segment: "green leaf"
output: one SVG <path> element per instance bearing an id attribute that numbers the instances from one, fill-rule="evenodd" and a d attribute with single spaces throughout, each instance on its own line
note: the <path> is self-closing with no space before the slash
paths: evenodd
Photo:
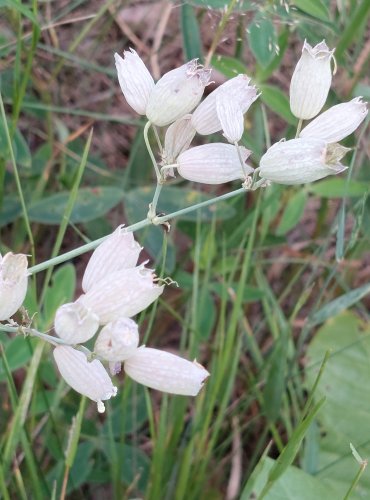
<path id="1" fill-rule="evenodd" d="M 277 480 L 272 489 L 265 495 L 264 500 L 314 500 L 331 499 L 335 498 L 333 490 L 318 479 L 310 475 L 296 467 L 290 465 L 287 469 L 284 475 Z M 269 473 L 276 465 L 276 461 L 266 457 L 263 461 L 257 476 L 251 492 L 247 490 L 243 491 L 240 500 L 247 500 L 258 499 L 265 483 L 266 483 Z"/>
<path id="2" fill-rule="evenodd" d="M 27 343 L 22 335 L 18 335 L 20 336 L 13 337 L 5 341 L 3 341 L 6 358 L 8 362 L 9 367 L 12 372 L 20 368 L 25 366 L 32 357 L 32 352 L 29 343 Z M 6 373 L 3 365 L 3 361 L 0 359 L 0 381 L 4 381 L 6 377 Z"/>
<path id="3" fill-rule="evenodd" d="M 368 382 L 370 378 L 370 324 L 362 322 L 353 312 L 346 312 L 334 317 L 317 331 L 306 352 L 306 364 L 305 373 L 307 385 L 311 385 L 318 365 L 325 351 L 331 348 L 332 354 L 328 361 L 320 383 L 317 388 L 315 396 L 317 400 L 325 394 L 327 402 L 318 416 L 320 435 L 316 457 L 315 475 L 335 490 L 335 495 L 330 498 L 343 498 L 358 471 L 358 465 L 353 459 L 349 443 L 354 444 L 359 453 L 365 458 L 370 456 L 370 446 L 368 436 L 368 420 L 370 413 L 370 399 L 368 395 Z M 366 472 L 361 479 L 358 491 L 351 494 L 351 500 L 370 498 L 370 476 Z"/>
<path id="4" fill-rule="evenodd" d="M 52 324 L 57 308 L 63 304 L 72 301 L 74 297 L 74 293 L 76 285 L 76 274 L 75 267 L 71 264 L 67 264 L 57 269 L 53 276 L 51 286 L 49 286 L 45 295 L 44 304 L 42 314 L 42 330 L 49 328 Z"/>
<path id="5" fill-rule="evenodd" d="M 335 178 L 331 179 L 326 179 L 307 186 L 308 191 L 314 194 L 323 198 L 342 198 L 345 193 L 349 197 L 360 197 L 370 190 L 369 183 L 359 181 L 351 180 L 348 185 L 348 191 L 346 192 L 346 184 L 347 180 L 343 178 Z"/>
<path id="6" fill-rule="evenodd" d="M 265 387 L 263 392 L 264 404 L 264 409 L 267 417 L 271 422 L 275 422 L 278 417 L 279 417 L 283 395 L 285 390 L 285 381 L 287 362 L 288 349 L 287 342 L 287 335 L 283 335 L 278 338 L 277 344 L 269 361 L 269 369 Z"/>
<path id="7" fill-rule="evenodd" d="M 183 45 L 185 60 L 191 60 L 197 58 L 201 61 L 203 60 L 202 43 L 200 35 L 199 26 L 197 18 L 195 14 L 194 9 L 191 5 L 187 4 L 183 4 L 181 8 L 181 19 L 180 17 L 182 35 L 183 41 Z"/>
<path id="8" fill-rule="evenodd" d="M 203 7 L 203 8 L 219 10 L 221 9 L 224 10 L 228 7 L 230 0 L 188 0 L 186 3 L 196 6 Z M 255 8 L 253 3 L 249 0 L 239 0 L 235 6 L 235 11 L 244 11 L 251 10 Z"/>
<path id="9" fill-rule="evenodd" d="M 264 85 L 260 85 L 261 94 L 260 98 L 264 104 L 265 104 L 273 111 L 286 120 L 289 124 L 293 125 L 297 125 L 297 120 L 291 112 L 290 109 L 289 99 L 287 97 L 279 88 L 272 85 Z"/>
<path id="10" fill-rule="evenodd" d="M 14 9 L 16 10 L 24 16 L 31 20 L 36 26 L 40 26 L 36 18 L 31 10 L 22 2 L 14 0 L 0 0 L 0 8 L 6 7 L 10 9 Z"/>
<path id="11" fill-rule="evenodd" d="M 30 168 L 32 164 L 32 159 L 30 150 L 28 145 L 24 137 L 17 128 L 14 137 L 14 145 L 13 145 L 16 161 L 20 165 L 27 168 Z"/>
<path id="12" fill-rule="evenodd" d="M 307 194 L 304 190 L 300 190 L 294 194 L 289 200 L 285 208 L 282 216 L 279 223 L 276 233 L 279 236 L 285 235 L 285 234 L 299 223 L 304 212 L 305 207 L 307 199 Z"/>
<path id="13" fill-rule="evenodd" d="M 276 32 L 272 21 L 263 14 L 257 14 L 254 18 L 248 29 L 248 39 L 250 48 L 258 63 L 264 68 L 268 66 L 277 54 L 276 55 L 277 39 Z"/>
<path id="14" fill-rule="evenodd" d="M 5 196 L 3 202 L 2 206 L 0 210 L 0 227 L 3 227 L 17 219 L 22 213 L 22 208 L 20 203 L 17 198 L 13 195 L 14 196 Z"/>
<path id="15" fill-rule="evenodd" d="M 325 4 L 320 0 L 293 0 L 292 3 L 301 10 L 306 13 L 318 19 L 325 21 L 329 21 L 330 19 L 328 10 Z"/>
<path id="16" fill-rule="evenodd" d="M 123 190 L 112 187 L 97 187 L 95 188 L 83 188 L 79 189 L 76 201 L 74 205 L 70 219 L 74 223 L 78 223 L 90 221 L 105 214 L 120 202 L 123 198 Z M 31 221 L 46 224 L 60 224 L 70 196 L 70 192 L 61 192 L 45 198 L 30 205 L 28 208 L 29 217 Z"/>
<path id="17" fill-rule="evenodd" d="M 366 284 L 349 292 L 344 294 L 330 302 L 314 313 L 309 320 L 309 324 L 312 326 L 319 324 L 336 315 L 354 305 L 363 298 L 370 293 L 370 283 Z"/>
<path id="18" fill-rule="evenodd" d="M 237 59 L 228 56 L 214 55 L 211 60 L 211 65 L 215 69 L 223 74 L 229 78 L 233 78 L 239 74 L 243 74 L 247 73 L 247 69 L 245 65 Z"/>

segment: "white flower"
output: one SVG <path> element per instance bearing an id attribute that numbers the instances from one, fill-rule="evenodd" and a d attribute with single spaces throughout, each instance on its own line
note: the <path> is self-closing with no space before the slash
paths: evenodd
<path id="1" fill-rule="evenodd" d="M 244 130 L 244 119 L 242 110 L 237 100 L 232 98 L 224 91 L 219 93 L 216 99 L 216 107 L 217 115 L 221 125 L 224 137 L 231 143 L 233 144 L 240 141 Z"/>
<path id="2" fill-rule="evenodd" d="M 132 355 L 137 349 L 139 341 L 138 325 L 131 319 L 125 317 L 114 322 L 109 323 L 103 327 L 98 336 L 94 347 L 94 351 L 98 356 L 111 362 L 116 362 L 123 361 Z"/>
<path id="3" fill-rule="evenodd" d="M 195 130 L 191 122 L 191 114 L 188 114 L 172 123 L 168 128 L 165 135 L 164 148 L 162 155 L 162 164 L 165 165 L 173 164 L 179 155 L 188 148 L 195 134 Z"/>
<path id="4" fill-rule="evenodd" d="M 103 401 L 109 399 L 117 394 L 117 389 L 113 384 L 108 374 L 100 361 L 96 360 L 88 361 L 85 354 L 69 346 L 57 346 L 53 352 L 54 358 L 61 375 L 68 384 L 76 391 L 96 402 L 98 406 L 98 411 L 102 413 L 105 409 Z"/>
<path id="5" fill-rule="evenodd" d="M 247 111 L 253 102 L 258 98 L 257 89 L 253 86 L 249 86 L 250 78 L 246 75 L 240 74 L 226 82 L 209 94 L 201 104 L 197 108 L 194 112 L 192 118 L 192 123 L 194 127 L 199 134 L 206 135 L 219 131 L 223 128 L 217 113 L 217 97 L 222 93 L 228 95 L 230 99 L 237 102 L 243 114 Z"/>
<path id="6" fill-rule="evenodd" d="M 208 84 L 210 76 L 210 70 L 203 68 L 195 59 L 167 73 L 156 83 L 156 85 L 150 95 L 146 112 L 147 118 L 156 125 L 160 126 L 164 126 L 169 124 L 189 113 L 199 103 L 206 85 Z"/>
<path id="7" fill-rule="evenodd" d="M 196 396 L 199 392 L 205 379 L 209 376 L 209 372 L 195 361 L 191 362 L 173 354 L 159 350 L 142 346 L 128 359 L 124 362 L 124 370 L 132 379 L 151 388 L 172 394 Z"/>
<path id="8" fill-rule="evenodd" d="M 220 143 L 212 143 L 192 148 L 184 152 L 179 156 L 177 161 L 179 174 L 187 180 L 209 184 L 219 184 L 231 181 L 237 179 L 245 179 L 243 169 L 238 156 L 236 147 L 232 145 Z M 240 151 L 243 163 L 248 158 L 251 152 L 244 147 L 240 147 Z M 247 165 L 244 166 L 247 173 L 251 173 L 253 169 Z"/>
<path id="9" fill-rule="evenodd" d="M 57 309 L 54 324 L 54 329 L 58 336 L 63 339 L 66 343 L 73 344 L 77 344 L 85 342 L 94 336 L 98 329 L 99 325 L 99 318 L 92 310 L 78 301 L 71 303 L 67 303 L 61 306 Z"/>
<path id="10" fill-rule="evenodd" d="M 145 115 L 148 101 L 155 84 L 153 79 L 144 63 L 134 49 L 130 49 L 130 51 L 124 51 L 124 59 L 116 53 L 114 55 L 120 87 L 128 103 L 138 114 Z"/>
<path id="11" fill-rule="evenodd" d="M 316 137 L 322 139 L 329 143 L 338 142 L 355 131 L 368 114 L 367 105 L 365 102 L 361 101 L 362 97 L 356 97 L 350 101 L 333 106 L 310 122 L 300 133 L 301 138 Z"/>
<path id="12" fill-rule="evenodd" d="M 20 254 L 15 254 L 8 252 L 3 258 L 0 253 L 0 321 L 10 318 L 21 306 L 25 298 L 27 290 L 27 268 L 28 264 L 26 255 Z"/>
<path id="13" fill-rule="evenodd" d="M 110 274 L 125 268 L 135 267 L 142 249 L 135 240 L 132 232 L 125 232 L 124 226 L 119 226 L 107 239 L 96 248 L 89 261 L 84 274 L 82 283 L 82 287 L 85 293 L 96 283 Z"/>
<path id="14" fill-rule="evenodd" d="M 91 287 L 86 294 L 81 296 L 78 300 L 97 314 L 99 318 L 100 324 L 105 324 L 123 317 L 131 317 L 137 314 L 149 306 L 163 292 L 164 286 L 160 286 L 154 283 L 154 275 L 152 270 L 145 268 L 143 264 L 137 267 L 128 269 L 122 269 L 105 277 Z"/>
<path id="15" fill-rule="evenodd" d="M 276 183 L 289 185 L 309 183 L 325 177 L 329 175 L 334 175 L 348 169 L 340 163 L 341 158 L 350 150 L 338 144 L 328 144 L 324 141 L 316 138 L 310 138 L 302 139 L 300 138 L 287 141 L 282 141 L 271 146 L 261 159 L 259 176 Z"/>
<path id="16" fill-rule="evenodd" d="M 290 89 L 290 107 L 293 114 L 300 119 L 308 120 L 314 117 L 320 112 L 326 101 L 332 80 L 331 61 L 333 57 L 334 50 L 330 51 L 324 40 L 313 48 L 305 40 L 302 51 L 302 55 L 296 66 L 291 80 Z"/>

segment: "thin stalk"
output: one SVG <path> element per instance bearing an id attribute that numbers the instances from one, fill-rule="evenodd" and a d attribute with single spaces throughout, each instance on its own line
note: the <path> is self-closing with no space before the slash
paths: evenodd
<path id="1" fill-rule="evenodd" d="M 231 14 L 238 0 L 231 0 L 224 14 L 221 19 L 221 20 L 214 37 L 210 48 L 207 54 L 205 61 L 205 67 L 209 66 L 213 55 L 216 49 L 220 39 L 228 21 Z"/>
<path id="2" fill-rule="evenodd" d="M 349 489 L 343 499 L 344 500 L 348 500 L 356 487 L 360 479 L 368 464 L 368 460 L 364 460 L 360 465 L 360 467 L 356 475 L 351 484 Z"/>
<path id="3" fill-rule="evenodd" d="M 262 104 L 261 103 L 261 108 L 263 124 L 265 137 L 266 148 L 269 149 L 271 146 L 271 140 L 270 133 L 268 125 L 268 120 L 265 106 Z"/>
<path id="4" fill-rule="evenodd" d="M 149 129 L 152 124 L 149 120 L 145 126 L 143 131 L 145 144 L 149 154 L 156 174 L 157 180 L 158 184 L 159 183 L 161 178 L 160 171 L 159 169 L 148 138 L 148 133 Z"/>
<path id="5" fill-rule="evenodd" d="M 300 119 L 299 120 L 297 127 L 295 138 L 298 138 L 302 128 L 303 121 L 304 120 Z"/>
<path id="6" fill-rule="evenodd" d="M 153 199 L 151 203 L 149 205 L 149 210 L 147 215 L 148 219 L 153 219 L 156 215 L 156 209 L 161 190 L 162 190 L 162 183 L 157 183 Z"/>
<path id="7" fill-rule="evenodd" d="M 236 148 L 239 161 L 241 166 L 242 172 L 246 180 L 248 176 L 249 175 L 247 171 L 246 170 L 246 166 L 244 161 L 243 161 L 240 149 L 238 142 L 235 142 L 234 144 Z"/>
<path id="8" fill-rule="evenodd" d="M 128 232 L 132 232 L 143 228 L 152 224 L 160 225 L 169 220 L 176 217 L 192 212 L 196 210 L 219 202 L 233 197 L 246 192 L 246 188 L 240 188 L 235 190 L 211 199 L 179 210 L 163 216 L 157 216 L 152 219 L 154 220 L 144 219 L 124 229 Z M 33 266 L 28 270 L 29 274 L 35 274 L 48 268 L 64 262 L 96 248 L 100 244 L 106 240 L 109 236 L 109 235 L 103 237 L 83 245 L 75 249 Z"/>
<path id="9" fill-rule="evenodd" d="M 8 126 L 2 96 L 0 91 L 0 105 L 1 113 L 4 125 L 5 133 L 7 140 L 12 163 L 14 176 L 16 183 L 19 197 L 22 208 L 23 216 L 25 224 L 31 247 L 32 261 L 34 265 L 35 253 L 35 248 L 33 236 L 27 211 L 26 207 L 19 175 L 17 166 L 15 158 Z"/>
<path id="10" fill-rule="evenodd" d="M 157 143 L 160 152 L 162 155 L 163 149 L 163 148 L 159 135 L 158 131 L 156 126 L 153 125 L 153 129 Z"/>

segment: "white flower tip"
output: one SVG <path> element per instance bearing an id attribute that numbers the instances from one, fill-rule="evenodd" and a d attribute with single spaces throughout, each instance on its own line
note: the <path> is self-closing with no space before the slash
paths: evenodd
<path id="1" fill-rule="evenodd" d="M 97 409 L 99 413 L 104 413 L 105 411 L 105 406 L 103 402 L 104 401 L 99 400 L 98 402 L 97 400 Z"/>

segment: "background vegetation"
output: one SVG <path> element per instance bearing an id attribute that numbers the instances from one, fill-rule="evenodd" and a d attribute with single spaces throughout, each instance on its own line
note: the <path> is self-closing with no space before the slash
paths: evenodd
<path id="1" fill-rule="evenodd" d="M 171 221 L 171 232 L 153 226 L 135 234 L 157 271 L 178 281 L 140 320 L 142 339 L 150 339 L 150 344 L 200 360 L 212 374 L 206 386 L 196 399 L 162 395 L 119 377 L 119 395 L 108 403 L 104 416 L 63 383 L 56 372 L 49 346 L 38 340 L 1 333 L 1 364 L 0 492 L 3 498 L 88 498 L 203 499 L 265 498 L 269 499 L 370 498 L 370 477 L 362 458 L 370 456 L 370 326 L 367 295 L 370 291 L 370 203 L 368 196 L 370 175 L 365 125 L 344 143 L 354 150 L 347 156 L 348 174 L 299 187 L 274 186 Z M 370 94 L 368 70 L 370 47 L 368 24 L 370 5 L 369 1 L 326 0 L 251 2 L 246 0 L 140 1 L 0 1 L 0 200 L 1 254 L 9 250 L 31 254 L 30 262 L 39 262 L 111 232 L 119 223 L 132 223 L 144 218 L 154 187 L 153 170 L 143 142 L 143 123 L 125 103 L 116 78 L 113 55 L 133 45 L 156 77 L 194 56 L 212 63 L 216 83 L 245 71 L 263 93 L 247 114 L 243 144 L 252 150 L 255 166 L 271 141 L 294 137 L 297 121 L 290 113 L 288 95 L 290 79 L 304 40 L 314 45 L 324 38 L 336 51 L 338 68 L 326 106 Z M 39 331 L 51 330 L 56 307 L 79 294 L 81 276 L 89 254 L 33 278 L 25 305 Z M 167 213 L 233 188 L 192 185 L 178 180 L 162 191 L 158 209 Z M 24 196 L 27 218 L 22 210 Z"/>

